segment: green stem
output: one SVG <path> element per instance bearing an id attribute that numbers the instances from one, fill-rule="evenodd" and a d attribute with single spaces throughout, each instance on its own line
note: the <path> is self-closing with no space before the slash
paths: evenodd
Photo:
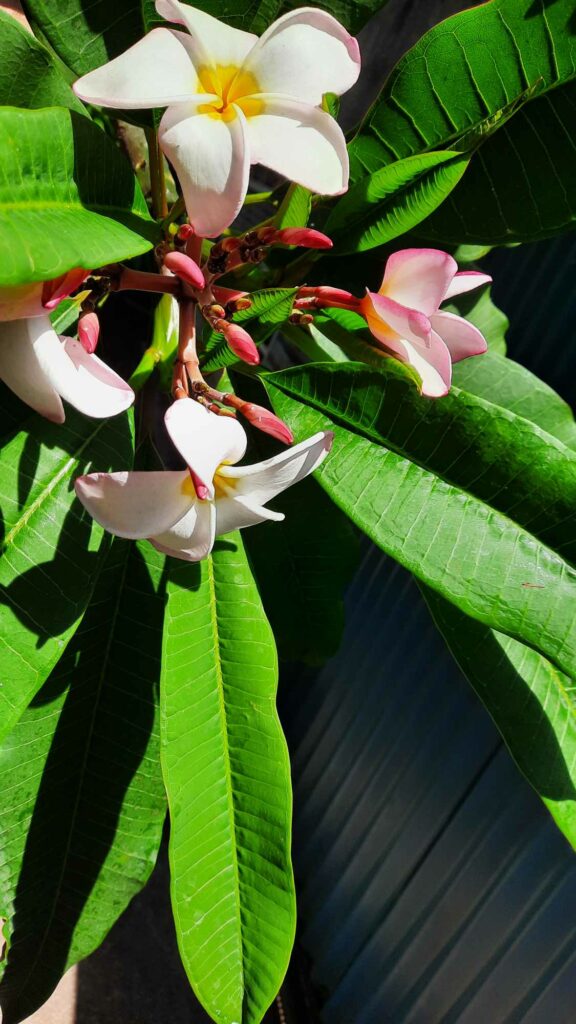
<path id="1" fill-rule="evenodd" d="M 251 205 L 265 202 L 269 201 L 274 191 L 266 191 L 264 192 L 248 194 L 245 198 L 244 205 Z"/>
<path id="2" fill-rule="evenodd" d="M 185 204 L 184 199 L 181 195 L 176 201 L 162 222 L 161 226 L 164 231 L 185 212 Z"/>

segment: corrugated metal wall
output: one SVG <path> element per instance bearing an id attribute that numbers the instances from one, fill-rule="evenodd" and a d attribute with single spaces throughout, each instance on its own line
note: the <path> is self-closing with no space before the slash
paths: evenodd
<path id="1" fill-rule="evenodd" d="M 284 718 L 293 752 L 295 791 L 295 853 L 302 925 L 301 940 L 313 963 L 313 979 L 323 996 L 322 1020 L 328 1024 L 567 1024 L 576 1020 L 576 860 L 544 809 L 503 748 L 493 724 L 448 653 L 410 576 L 371 547 L 348 595 L 347 635 L 340 654 L 318 672 L 296 672 L 291 679 Z M 576 379 L 573 277 L 565 271 L 560 281 L 555 272 L 574 263 L 575 243 L 563 241 L 500 254 L 493 259 L 493 272 L 505 274 L 515 290 L 500 284 L 500 303 L 514 320 L 512 353 L 570 396 Z"/>

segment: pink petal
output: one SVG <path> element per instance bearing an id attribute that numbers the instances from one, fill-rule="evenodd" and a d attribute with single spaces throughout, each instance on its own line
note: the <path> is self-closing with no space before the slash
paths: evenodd
<path id="1" fill-rule="evenodd" d="M 429 318 L 420 312 L 406 307 L 387 297 L 373 293 L 367 293 L 359 305 L 359 312 L 366 318 L 370 331 L 380 340 L 386 342 L 398 338 L 405 338 L 419 344 L 423 341 L 427 344 L 430 336 L 431 326 Z"/>
<path id="2" fill-rule="evenodd" d="M 489 275 L 475 271 L 464 271 L 456 274 L 447 289 L 444 299 L 448 299 L 456 295 L 464 293 L 486 284 L 492 283 L 492 279 Z"/>
<path id="3" fill-rule="evenodd" d="M 188 471 L 172 472 L 153 472 L 92 473 L 78 478 L 74 484 L 77 496 L 93 518 L 108 531 L 118 536 L 131 539 L 142 539 L 166 530 L 183 517 L 196 501 Z"/>
<path id="4" fill-rule="evenodd" d="M 440 311 L 431 317 L 432 326 L 448 347 L 453 363 L 467 357 L 484 353 L 487 349 L 487 343 L 479 329 L 463 318 L 445 311 Z"/>
<path id="5" fill-rule="evenodd" d="M 214 486 L 213 479 L 216 471 L 222 463 L 236 463 L 245 454 L 247 440 L 245 432 L 238 420 L 228 416 L 219 416 L 192 399 L 184 398 L 173 403 L 166 412 L 165 423 L 170 437 L 187 464 L 206 489 L 206 494 L 210 499 L 214 497 Z"/>
<path id="6" fill-rule="evenodd" d="M 382 284 L 379 293 L 402 305 L 429 315 L 438 309 L 457 270 L 457 264 L 451 256 L 443 251 L 432 249 L 407 249 L 395 253 L 388 259 Z"/>
<path id="7" fill-rule="evenodd" d="M 420 377 L 421 382 L 420 391 L 425 397 L 436 398 L 441 397 L 447 394 L 451 386 L 452 368 L 450 354 L 447 347 L 439 336 L 432 330 L 429 348 L 402 339 L 398 344 L 399 351 L 395 353 L 400 360 L 414 369 Z"/>

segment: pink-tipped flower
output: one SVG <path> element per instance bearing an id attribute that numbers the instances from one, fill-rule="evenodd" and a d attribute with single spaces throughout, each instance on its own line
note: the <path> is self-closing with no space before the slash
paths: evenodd
<path id="1" fill-rule="evenodd" d="M 59 303 L 63 299 L 76 290 L 90 272 L 78 267 L 59 277 L 46 281 L 16 286 L 11 288 L 0 288 L 0 321 L 8 321 L 20 319 L 27 317 L 45 316 L 47 311 L 52 311 Z"/>
<path id="2" fill-rule="evenodd" d="M 91 354 L 95 352 L 99 340 L 100 326 L 98 318 L 95 312 L 88 312 L 82 314 L 78 322 L 78 338 L 82 346 L 87 353 Z"/>
<path id="3" fill-rule="evenodd" d="M 308 228 L 286 228 L 277 231 L 273 239 L 273 243 L 278 244 L 291 245 L 315 249 L 332 249 L 333 243 L 329 237 L 314 229 Z"/>
<path id="4" fill-rule="evenodd" d="M 368 293 L 359 303 L 358 309 L 382 349 L 414 369 L 421 379 L 421 393 L 429 397 L 440 397 L 448 393 L 451 383 L 452 363 L 486 351 L 487 345 L 482 333 L 465 319 L 440 309 L 441 303 L 453 296 L 491 282 L 490 276 L 476 272 L 458 272 L 457 264 L 449 254 L 435 249 L 408 249 L 393 254 L 387 261 L 383 281 L 378 293 Z"/>
<path id="5" fill-rule="evenodd" d="M 245 417 L 251 424 L 266 433 L 277 439 L 285 444 L 292 444 L 294 439 L 293 435 L 289 427 L 278 417 L 269 410 L 256 404 L 245 402 L 240 409 L 241 415 Z"/>
<path id="6" fill-rule="evenodd" d="M 176 251 L 167 253 L 164 259 L 164 263 L 165 267 L 193 288 L 198 290 L 204 288 L 205 284 L 204 276 L 200 268 L 195 261 L 185 254 Z"/>
<path id="7" fill-rule="evenodd" d="M 42 293 L 42 302 L 44 309 L 51 311 L 56 308 L 59 302 L 77 290 L 89 274 L 88 271 L 82 268 L 75 268 L 55 279 L 44 282 Z"/>
<path id="8" fill-rule="evenodd" d="M 223 321 L 219 324 L 218 328 L 224 335 L 229 346 L 233 353 L 241 360 L 251 365 L 258 365 L 260 362 L 260 356 L 257 347 L 247 331 L 237 324 L 231 324 Z"/>

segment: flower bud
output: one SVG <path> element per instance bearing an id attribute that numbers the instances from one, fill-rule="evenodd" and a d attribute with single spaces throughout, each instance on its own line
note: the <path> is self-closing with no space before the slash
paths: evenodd
<path id="1" fill-rule="evenodd" d="M 286 444 L 292 444 L 294 439 L 292 432 L 286 424 L 269 410 L 252 403 L 247 402 L 242 404 L 240 411 L 243 416 L 254 426 L 282 442 Z"/>
<path id="2" fill-rule="evenodd" d="M 78 322 L 78 338 L 83 348 L 88 353 L 92 355 L 95 351 L 98 343 L 100 328 L 98 317 L 95 312 L 86 312 L 81 315 Z"/>
<path id="3" fill-rule="evenodd" d="M 90 272 L 82 268 L 75 268 L 57 278 L 44 282 L 42 288 L 42 305 L 46 310 L 51 311 L 56 308 L 61 300 L 68 297 L 71 293 L 77 290 L 84 280 L 88 277 Z"/>
<path id="4" fill-rule="evenodd" d="M 258 365 L 260 361 L 260 356 L 257 348 L 254 342 L 248 333 L 240 325 L 222 322 L 220 328 L 225 337 L 228 344 L 233 353 L 241 360 L 252 365 Z"/>
<path id="5" fill-rule="evenodd" d="M 273 240 L 276 244 L 293 245 L 315 249 L 329 249 L 333 247 L 333 242 L 329 237 L 314 229 L 308 228 L 287 228 L 278 230 Z"/>
<path id="6" fill-rule="evenodd" d="M 178 228 L 177 232 L 177 236 L 180 242 L 184 242 L 194 235 L 194 229 L 189 223 L 185 223 Z"/>
<path id="7" fill-rule="evenodd" d="M 359 305 L 359 300 L 349 292 L 345 290 L 328 286 L 304 286 L 299 289 L 297 298 L 309 298 L 315 300 L 316 306 L 336 304 Z"/>
<path id="8" fill-rule="evenodd" d="M 168 252 L 164 259 L 164 263 L 165 267 L 185 282 L 195 289 L 202 289 L 205 285 L 204 275 L 195 261 L 185 254 L 180 252 Z"/>

